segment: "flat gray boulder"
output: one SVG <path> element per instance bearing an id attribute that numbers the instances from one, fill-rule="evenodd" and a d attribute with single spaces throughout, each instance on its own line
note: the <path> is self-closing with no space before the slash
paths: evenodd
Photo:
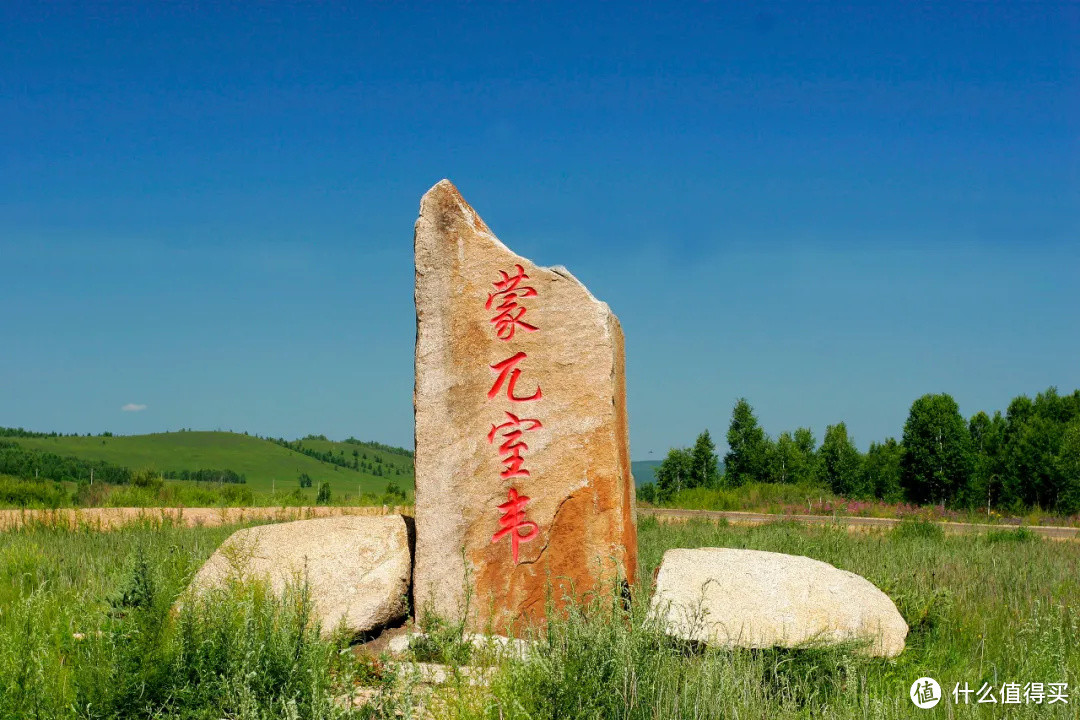
<path id="1" fill-rule="evenodd" d="M 811 558 L 764 551 L 718 548 L 673 549 L 665 552 L 656 580 L 656 590 L 651 602 L 650 618 L 661 623 L 668 635 L 722 647 L 793 647 L 850 642 L 867 642 L 862 651 L 877 656 L 894 657 L 903 651 L 908 627 L 889 597 L 863 577 Z"/>
<path id="2" fill-rule="evenodd" d="M 402 515 L 386 516 L 342 516 L 295 521 L 242 529 L 230 536 L 207 561 L 192 581 L 190 591 L 195 593 L 236 580 L 262 579 L 279 596 L 290 583 L 307 581 L 316 618 L 321 622 L 323 636 L 328 636 L 342 625 L 353 634 L 367 632 L 404 617 L 407 611 L 407 596 L 411 579 L 411 558 L 408 527 Z"/>

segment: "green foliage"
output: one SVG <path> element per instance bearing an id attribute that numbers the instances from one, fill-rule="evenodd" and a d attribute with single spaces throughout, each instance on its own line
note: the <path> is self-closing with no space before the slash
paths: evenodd
<path id="1" fill-rule="evenodd" d="M 893 537 L 904 539 L 940 540 L 944 539 L 944 531 L 940 524 L 923 518 L 909 517 L 901 520 L 891 532 Z"/>
<path id="2" fill-rule="evenodd" d="M 816 441 L 811 431 L 806 428 L 798 428 L 793 436 L 790 432 L 785 431 L 780 434 L 775 442 L 768 445 L 767 466 L 766 477 L 762 479 L 768 482 L 805 484 L 813 481 L 816 475 L 817 455 L 815 449 Z"/>
<path id="3" fill-rule="evenodd" d="M 196 470 L 166 470 L 161 472 L 161 477 L 168 479 L 208 483 L 219 483 L 242 484 L 246 483 L 246 476 L 229 469 L 212 469 L 205 468 Z"/>
<path id="4" fill-rule="evenodd" d="M 313 481 L 310 475 L 305 472 L 301 472 L 298 478 L 300 488 L 311 488 L 313 484 Z"/>
<path id="5" fill-rule="evenodd" d="M 1072 452 L 1072 435 L 1068 431 L 1072 423 L 1080 417 L 1080 390 L 1067 397 L 1060 396 L 1055 388 L 1050 388 L 1032 401 L 1024 396 L 1014 399 L 1007 411 L 1004 430 L 1002 504 L 1008 506 L 1028 505 L 1046 508 L 1071 509 L 1077 506 L 1076 487 L 1080 480 L 1070 467 L 1069 458 Z"/>
<path id="6" fill-rule="evenodd" d="M 376 444 L 341 443 L 319 440 L 296 441 L 312 455 L 286 447 L 289 443 L 229 432 L 184 431 L 141 435 L 110 437 L 103 446 L 101 437 L 88 437 L 35 434 L 31 437 L 16 436 L 8 440 L 28 450 L 75 458 L 86 463 L 105 463 L 128 472 L 126 468 L 151 468 L 168 479 L 183 480 L 186 470 L 188 479 L 208 484 L 238 480 L 249 486 L 256 495 L 268 494 L 304 472 L 313 479 L 313 487 L 328 481 L 335 497 L 363 494 L 379 495 L 389 479 L 411 492 L 413 480 L 412 462 L 408 452 L 400 449 L 394 452 Z M 95 469 L 94 483 L 113 482 Z M 72 476 L 70 480 L 88 479 L 88 471 Z M 353 458 L 352 450 L 360 450 L 367 458 Z M 333 463 L 311 455 L 337 459 Z"/>
<path id="7" fill-rule="evenodd" d="M 718 485 L 719 481 L 718 458 L 715 447 L 707 428 L 697 438 L 691 452 L 689 473 L 691 480 L 689 487 L 714 487 Z"/>
<path id="8" fill-rule="evenodd" d="M 1004 530 L 991 530 L 985 536 L 988 543 L 1009 542 L 1033 542 L 1038 540 L 1038 536 L 1026 527 L 1017 527 L 1016 528 Z"/>
<path id="9" fill-rule="evenodd" d="M 450 621 L 433 613 L 428 609 L 424 609 L 418 618 L 421 634 L 410 639 L 409 650 L 415 661 L 455 665 L 468 664 L 472 656 L 473 647 L 465 638 L 465 624 L 463 620 Z"/>
<path id="10" fill-rule="evenodd" d="M 727 486 L 736 487 L 750 481 L 766 479 L 768 470 L 769 441 L 759 424 L 752 407 L 745 398 L 740 398 L 734 406 L 727 436 L 729 450 L 724 459 L 725 471 L 724 479 Z"/>
<path id="11" fill-rule="evenodd" d="M 893 438 L 887 438 L 884 443 L 872 442 L 863 460 L 864 486 L 865 490 L 874 496 L 887 502 L 901 502 L 904 498 L 903 487 L 901 481 L 901 464 L 903 452 L 902 446 Z"/>
<path id="12" fill-rule="evenodd" d="M 637 500 L 640 501 L 651 504 L 658 502 L 657 486 L 653 483 L 647 483 L 637 488 L 636 493 Z"/>
<path id="13" fill-rule="evenodd" d="M 1080 512 L 1080 418 L 1072 421 L 1064 430 L 1056 459 L 1056 468 L 1062 480 L 1062 485 L 1059 496 L 1058 507 L 1060 511 L 1069 514 Z"/>
<path id="14" fill-rule="evenodd" d="M 691 484 L 693 471 L 693 458 L 691 452 L 685 448 L 671 448 L 665 458 L 657 468 L 655 472 L 657 480 L 657 498 L 662 501 L 670 498 Z"/>
<path id="15" fill-rule="evenodd" d="M 336 643 L 320 639 L 304 584 L 293 585 L 278 599 L 260 585 L 229 585 L 171 608 L 193 572 L 233 529 L 137 525 L 110 532 L 73 531 L 39 526 L 0 534 L 0 718 L 79 718 L 257 718 L 420 717 L 467 719 L 592 718 L 835 718 L 839 720 L 917 718 L 926 715 L 907 699 L 912 679 L 926 675 L 995 683 L 1012 678 L 1049 678 L 1075 686 L 1080 682 L 1080 608 L 1067 600 L 1080 595 L 1074 548 L 1066 543 L 993 540 L 975 536 L 932 536 L 920 530 L 863 535 L 789 524 L 742 528 L 705 522 L 665 525 L 644 518 L 639 526 L 640 578 L 628 607 L 615 590 L 569 606 L 532 637 L 538 641 L 526 658 L 496 657 L 487 687 L 480 688 L 454 678 L 421 710 L 395 672 Z M 652 577 L 665 550 L 676 548 L 739 547 L 812 557 L 867 578 L 891 597 L 910 628 L 905 653 L 890 661 L 867 658 L 847 647 L 795 650 L 724 650 L 670 640 L 647 616 Z M 413 658 L 453 664 L 477 661 L 460 624 L 426 616 L 420 622 L 429 639 L 413 641 Z M 369 705 L 351 708 L 351 696 L 360 682 L 374 695 Z M 762 484 L 772 492 L 785 486 Z"/>
<path id="16" fill-rule="evenodd" d="M 320 640 L 305 587 L 297 585 L 276 599 L 258 585 L 233 585 L 186 600 L 177 612 L 171 608 L 193 571 L 233 528 L 197 529 L 142 525 L 104 533 L 33 527 L 0 535 L 0 718 L 198 718 L 343 717 L 344 709 L 334 703 L 335 696 L 348 696 L 362 670 L 350 653 L 340 654 L 336 645 Z"/>
<path id="17" fill-rule="evenodd" d="M 1003 481 L 1006 474 L 1005 463 L 1005 421 L 1000 412 L 995 412 L 992 418 L 981 411 L 970 418 L 968 425 L 971 453 L 971 474 L 961 495 L 961 502 L 970 508 L 996 506 L 1001 504 L 1003 499 Z"/>
<path id="18" fill-rule="evenodd" d="M 53 482 L 26 480 L 0 474 L 0 506 L 24 508 L 52 509 L 64 507 L 70 504 L 69 494 L 61 484 Z"/>
<path id="19" fill-rule="evenodd" d="M 331 499 L 331 491 L 330 484 L 324 481 L 320 486 L 316 499 L 316 504 L 321 505 L 329 504 Z"/>
<path id="20" fill-rule="evenodd" d="M 407 499 L 407 492 L 395 483 L 391 481 L 387 486 L 384 493 L 385 496 L 396 499 L 398 504 L 404 503 Z"/>
<path id="21" fill-rule="evenodd" d="M 25 447 L 17 441 L 0 441 L 0 472 L 25 479 L 63 481 L 71 482 L 91 479 L 112 484 L 125 484 L 131 481 L 131 470 L 103 461 L 91 461 L 72 456 L 61 456 L 55 453 Z M 28 436 L 15 436 L 26 442 Z M 54 442 L 58 439 L 53 437 Z"/>
<path id="22" fill-rule="evenodd" d="M 904 427 L 903 443 L 889 437 L 882 443 L 872 442 L 865 456 L 856 449 L 843 422 L 828 427 L 821 449 L 809 428 L 781 432 L 774 443 L 765 434 L 746 399 L 740 399 L 733 408 L 722 485 L 735 488 L 747 482 L 809 485 L 820 482 L 832 492 L 852 499 L 875 498 L 891 503 L 938 504 L 973 510 L 998 508 L 1013 512 L 1048 511 L 1066 515 L 1080 514 L 1080 389 L 1065 397 L 1050 388 L 1032 400 L 1024 395 L 1012 400 L 1006 414 L 978 412 L 965 424 L 955 400 L 947 394 L 926 395 L 914 401 Z M 643 491 L 642 500 L 664 504 L 675 501 L 701 503 L 713 494 L 692 492 L 712 484 L 693 469 L 700 464 L 690 450 L 674 448 L 656 469 L 656 487 Z M 709 443 L 699 436 L 699 441 L 705 449 Z"/>
<path id="23" fill-rule="evenodd" d="M 754 482 L 734 488 L 724 486 L 717 488 L 696 488 L 682 491 L 664 502 L 669 506 L 690 509 L 730 511 L 750 511 L 780 513 L 791 512 L 793 508 L 800 508 L 804 511 L 821 507 L 822 503 L 830 505 L 839 503 L 843 500 L 817 484 L 763 483 Z"/>
<path id="24" fill-rule="evenodd" d="M 835 425 L 828 426 L 822 445 L 818 453 L 819 465 L 823 480 L 835 494 L 859 498 L 873 496 L 872 487 L 868 486 L 861 464 L 861 457 L 847 431 L 846 424 L 841 422 Z"/>
<path id="25" fill-rule="evenodd" d="M 913 403 L 903 430 L 903 453 L 901 465 L 901 479 L 907 498 L 918 503 L 943 503 L 956 497 L 967 481 L 970 471 L 970 440 L 968 428 L 961 415 L 954 399 L 949 394 L 926 394 Z"/>

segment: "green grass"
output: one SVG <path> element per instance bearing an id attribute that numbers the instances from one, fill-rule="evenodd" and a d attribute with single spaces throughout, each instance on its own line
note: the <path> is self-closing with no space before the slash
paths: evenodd
<path id="1" fill-rule="evenodd" d="M 0 718 L 243 718 L 334 717 L 340 715 L 332 701 L 331 684 L 347 684 L 362 668 L 332 643 L 322 642 L 308 620 L 312 607 L 302 587 L 282 599 L 272 598 L 259 586 L 233 586 L 184 605 L 179 613 L 169 610 L 195 569 L 234 528 L 196 530 L 142 525 L 115 532 L 71 531 L 40 527 L 0 535 Z"/>
<path id="2" fill-rule="evenodd" d="M 299 473 L 306 473 L 313 479 L 312 500 L 321 482 L 330 482 L 332 495 L 356 497 L 358 493 L 382 493 L 391 480 L 405 490 L 412 491 L 411 463 L 408 458 L 394 455 L 368 447 L 317 441 L 304 441 L 304 445 L 333 445 L 359 449 L 370 457 L 378 456 L 386 462 L 395 462 L 394 467 L 409 466 L 408 475 L 384 477 L 338 466 L 312 458 L 269 441 L 241 434 L 226 432 L 186 431 L 128 436 L 5 438 L 25 446 L 65 456 L 69 455 L 92 460 L 102 460 L 133 469 L 175 470 L 228 469 L 246 475 L 246 484 L 257 496 L 275 489 L 282 494 L 298 487 Z"/>
<path id="3" fill-rule="evenodd" d="M 503 719 L 548 718 L 815 718 L 1076 717 L 1080 696 L 1080 545 L 1036 539 L 1018 533 L 976 536 L 947 536 L 923 530 L 916 520 L 892 532 L 866 535 L 786 523 L 747 528 L 704 522 L 664 525 L 647 518 L 640 525 L 641 578 L 628 612 L 614 593 L 551 623 L 529 660 L 502 659 L 489 690 L 451 682 L 428 707 L 434 717 Z M 377 686 L 377 706 L 356 711 L 355 717 L 410 717 L 409 688 L 394 689 L 392 673 L 375 661 L 357 662 L 339 643 L 319 641 L 305 622 L 304 594 L 299 588 L 283 602 L 269 598 L 257 587 L 235 587 L 175 614 L 166 611 L 193 571 L 232 530 L 134 526 L 113 532 L 70 531 L 38 526 L 0 534 L 0 718 L 322 718 L 343 714 L 330 700 L 360 682 Z M 644 620 L 652 576 L 666 548 L 701 546 L 742 547 L 811 556 L 864 576 L 891 596 L 911 628 L 905 653 L 893 660 L 866 658 L 847 649 L 786 651 L 717 650 L 671 641 Z M 932 711 L 920 711 L 907 699 L 911 681 L 928 674 L 950 691 L 954 683 L 1069 682 L 1069 706 L 953 706 L 950 697 Z M 419 647 L 425 657 L 463 659 L 451 624 L 442 623 L 435 639 L 447 647 Z"/>

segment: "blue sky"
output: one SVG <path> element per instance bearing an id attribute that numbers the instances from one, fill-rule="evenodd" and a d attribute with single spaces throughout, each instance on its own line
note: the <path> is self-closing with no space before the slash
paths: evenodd
<path id="1" fill-rule="evenodd" d="M 412 227 L 422 192 L 449 176 L 505 243 L 540 264 L 565 264 L 619 315 L 625 329 L 632 456 L 644 460 L 691 441 L 703 427 L 722 438 L 736 397 L 748 397 L 768 432 L 846 421 L 859 446 L 899 433 L 911 402 L 924 392 L 951 392 L 965 414 L 1002 408 L 1017 394 L 1080 387 L 1080 10 L 1069 3 L 796 4 L 405 4 L 244 7 L 154 3 L 0 4 L 0 265 L 5 309 L 0 319 L 0 424 L 67 432 L 133 433 L 192 427 L 288 436 L 318 433 L 412 446 Z"/>

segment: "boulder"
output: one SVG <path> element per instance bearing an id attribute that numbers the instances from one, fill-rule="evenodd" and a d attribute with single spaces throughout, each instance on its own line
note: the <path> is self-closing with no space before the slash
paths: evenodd
<path id="1" fill-rule="evenodd" d="M 540 267 L 504 246 L 449 181 L 441 181 L 424 195 L 415 229 L 415 298 L 417 318 L 415 406 L 416 548 L 414 597 L 418 610 L 457 620 L 465 614 L 471 630 L 507 635 L 516 624 L 542 620 L 549 588 L 555 608 L 572 592 L 577 596 L 609 591 L 618 582 L 633 582 L 636 569 L 636 530 L 626 417 L 623 336 L 617 317 L 564 267 Z"/>
<path id="2" fill-rule="evenodd" d="M 328 636 L 341 626 L 342 621 L 349 632 L 359 635 L 405 617 L 411 574 L 410 529 L 402 516 L 341 516 L 280 523 L 241 529 L 230 536 L 211 556 L 193 579 L 190 590 L 194 592 L 221 585 L 232 579 L 266 581 L 274 592 L 281 594 L 288 583 L 307 580 L 316 619 L 320 621 L 323 635 Z"/>
<path id="3" fill-rule="evenodd" d="M 848 642 L 866 643 L 860 650 L 873 655 L 891 657 L 902 652 L 908 628 L 891 599 L 863 577 L 811 558 L 762 551 L 720 548 L 672 549 L 665 553 L 656 578 L 656 589 L 650 605 L 650 617 L 660 622 L 669 635 L 717 646 L 759 648 L 775 646 L 790 647 Z"/>

